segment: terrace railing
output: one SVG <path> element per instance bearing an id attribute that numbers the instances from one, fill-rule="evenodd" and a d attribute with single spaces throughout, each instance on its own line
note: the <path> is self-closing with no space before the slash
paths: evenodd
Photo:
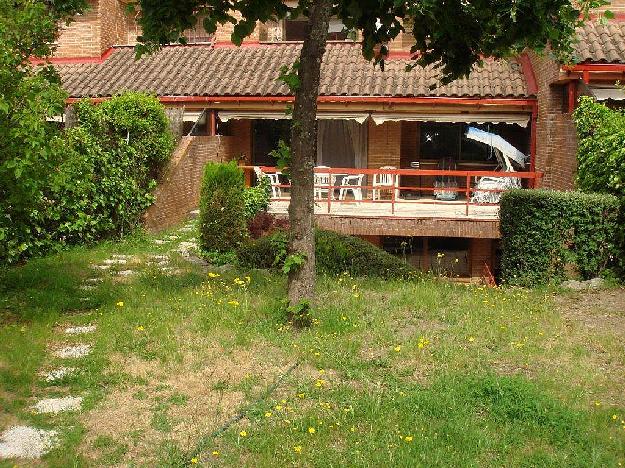
<path id="1" fill-rule="evenodd" d="M 510 188 L 496 188 L 497 185 L 517 186 L 524 188 L 539 188 L 543 173 L 539 172 L 517 172 L 450 170 L 396 169 L 369 169 L 316 167 L 314 173 L 322 175 L 330 174 L 330 177 L 316 177 L 325 181 L 322 185 L 314 184 L 315 192 L 324 196 L 315 199 L 317 203 L 325 203 L 330 214 L 334 204 L 390 204 L 390 212 L 394 215 L 398 207 L 413 203 L 451 205 L 465 205 L 465 215 L 469 216 L 471 206 L 497 206 L 498 203 L 482 201 L 485 199 L 498 197 L 476 196 L 487 194 L 500 194 Z M 261 166 L 260 169 L 266 174 L 278 174 L 273 178 L 274 195 L 272 201 L 289 201 L 290 183 L 288 176 L 282 173 L 278 168 Z M 355 195 L 354 189 L 359 190 L 362 198 L 338 196 L 343 188 Z M 457 193 L 456 200 L 443 200 L 435 198 L 435 194 L 443 192 L 447 195 Z M 251 176 L 254 172 L 254 166 L 240 166 L 245 172 L 248 183 L 252 180 Z M 489 184 L 479 184 L 485 179 L 505 182 L 509 180 L 515 183 Z M 373 182 L 383 179 L 392 181 L 390 185 L 377 185 Z M 352 177 L 349 184 L 341 184 L 344 176 L 360 176 L 364 177 Z M 359 179 L 363 181 L 355 186 L 353 181 Z M 377 196 L 373 197 L 374 191 L 378 191 Z"/>

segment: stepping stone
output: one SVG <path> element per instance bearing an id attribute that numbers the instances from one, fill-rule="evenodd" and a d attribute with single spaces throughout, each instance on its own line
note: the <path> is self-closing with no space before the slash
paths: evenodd
<path id="1" fill-rule="evenodd" d="M 68 327 L 63 331 L 67 334 L 74 335 L 81 334 L 90 333 L 96 330 L 96 325 L 89 325 L 85 326 Z"/>
<path id="2" fill-rule="evenodd" d="M 174 235 L 170 235 L 165 238 L 167 239 L 169 240 L 172 241 L 179 239 L 179 236 Z"/>
<path id="3" fill-rule="evenodd" d="M 117 276 L 128 277 L 136 274 L 137 272 L 133 270 L 124 270 L 117 272 Z"/>
<path id="4" fill-rule="evenodd" d="M 126 264 L 128 260 L 124 259 L 110 258 L 112 259 L 107 259 L 102 262 L 103 264 L 108 265 L 119 265 Z"/>
<path id="5" fill-rule="evenodd" d="M 37 429 L 26 426 L 15 426 L 3 432 L 0 436 L 0 458 L 21 458 L 34 459 L 39 458 L 44 455 L 54 447 L 58 442 L 57 431 Z"/>
<path id="6" fill-rule="evenodd" d="M 116 259 L 125 259 L 127 260 L 133 257 L 130 255 L 119 254 L 115 254 L 111 256 L 111 258 Z"/>
<path id="7" fill-rule="evenodd" d="M 111 265 L 108 265 L 105 264 L 101 265 L 91 265 L 91 268 L 102 270 L 106 270 L 110 269 Z"/>
<path id="8" fill-rule="evenodd" d="M 83 283 L 90 284 L 98 284 L 103 282 L 103 279 L 101 278 L 88 278 L 84 280 Z"/>
<path id="9" fill-rule="evenodd" d="M 60 358 L 66 359 L 73 358 L 78 358 L 86 356 L 91 353 L 91 345 L 85 344 L 80 344 L 78 345 L 65 347 L 55 352 L 54 355 Z"/>
<path id="10" fill-rule="evenodd" d="M 87 284 L 88 285 L 81 285 L 80 284 L 79 289 L 86 291 L 90 291 L 96 289 L 96 286 Z"/>
<path id="11" fill-rule="evenodd" d="M 63 411 L 74 411 L 80 409 L 83 399 L 82 397 L 70 397 L 45 399 L 40 401 L 33 406 L 34 411 L 41 413 L 49 413 L 56 414 Z"/>
<path id="12" fill-rule="evenodd" d="M 54 382 L 60 380 L 65 377 L 70 375 L 75 372 L 75 368 L 67 367 L 61 367 L 48 372 L 43 375 L 44 380 L 49 383 Z"/>
<path id="13" fill-rule="evenodd" d="M 195 228 L 193 227 L 188 227 L 184 226 L 178 230 L 178 232 L 185 233 L 191 232 L 194 231 Z"/>
<path id="14" fill-rule="evenodd" d="M 156 239 L 155 238 L 154 243 L 158 245 L 163 245 L 167 243 L 167 241 L 160 239 Z"/>

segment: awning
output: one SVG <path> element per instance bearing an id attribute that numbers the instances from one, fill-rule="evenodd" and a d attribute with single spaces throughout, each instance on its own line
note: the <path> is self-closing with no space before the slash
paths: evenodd
<path id="1" fill-rule="evenodd" d="M 591 95 L 596 98 L 597 101 L 606 101 L 610 100 L 617 101 L 621 101 L 625 100 L 625 90 L 619 87 L 613 86 L 603 86 L 589 85 L 588 89 Z"/>
<path id="2" fill-rule="evenodd" d="M 293 118 L 289 113 L 288 115 L 283 111 L 245 111 L 218 111 L 219 119 L 223 122 L 227 122 L 228 120 L 251 119 L 270 119 L 274 120 L 289 119 Z M 324 120 L 330 120 L 334 119 L 345 120 L 354 120 L 361 124 L 364 123 L 369 116 L 369 113 L 334 112 L 319 112 L 317 115 L 317 119 Z"/>
<path id="3" fill-rule="evenodd" d="M 415 113 L 372 113 L 371 116 L 374 121 L 378 125 L 388 121 L 409 121 L 432 122 L 469 123 L 497 123 L 516 124 L 526 128 L 529 123 L 531 117 L 526 114 L 501 114 L 469 113 L 437 114 L 429 113 L 425 114 Z"/>
<path id="4" fill-rule="evenodd" d="M 203 118 L 204 111 L 202 110 L 193 111 L 185 110 L 183 116 L 183 121 L 188 122 L 194 122 L 198 121 L 202 116 Z"/>

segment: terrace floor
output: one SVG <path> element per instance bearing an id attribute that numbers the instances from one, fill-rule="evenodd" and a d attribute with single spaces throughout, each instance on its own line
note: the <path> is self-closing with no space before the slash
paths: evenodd
<path id="1" fill-rule="evenodd" d="M 388 217 L 401 218 L 430 218 L 468 220 L 486 220 L 493 221 L 498 220 L 499 212 L 499 205 L 469 205 L 468 216 L 466 203 L 462 200 L 452 201 L 434 201 L 431 197 L 425 198 L 420 199 L 395 201 L 394 208 L 391 202 L 386 200 L 373 202 L 366 200 L 359 202 L 351 200 L 347 201 L 332 200 L 328 212 L 328 203 L 325 199 L 315 201 L 315 214 L 320 215 L 328 214 L 335 216 L 369 218 L 384 218 Z M 269 212 L 276 214 L 287 214 L 289 200 L 275 200 L 270 203 Z"/>

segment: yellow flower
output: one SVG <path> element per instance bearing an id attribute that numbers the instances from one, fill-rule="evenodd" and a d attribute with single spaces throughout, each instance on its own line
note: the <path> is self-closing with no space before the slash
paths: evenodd
<path id="1" fill-rule="evenodd" d="M 401 350 L 401 345 L 398 345 L 394 347 L 394 351 L 396 352 L 400 352 Z"/>
<path id="2" fill-rule="evenodd" d="M 302 446 L 300 445 L 294 447 L 294 451 L 297 453 L 301 453 L 302 451 Z"/>
<path id="3" fill-rule="evenodd" d="M 413 440 L 413 436 L 407 436 L 403 439 L 407 442 L 412 442 Z"/>
<path id="4" fill-rule="evenodd" d="M 270 417 L 272 416 L 272 413 L 268 411 L 269 412 L 265 412 L 265 417 L 269 418 Z"/>
<path id="5" fill-rule="evenodd" d="M 475 340 L 476 339 L 472 336 L 471 335 L 468 339 L 469 342 L 474 342 Z"/>
<path id="6" fill-rule="evenodd" d="M 237 307 L 239 306 L 239 302 L 235 300 L 230 300 L 232 301 L 228 301 L 228 304 L 233 305 L 231 306 Z"/>
<path id="7" fill-rule="evenodd" d="M 219 456 L 220 452 L 216 450 L 212 452 L 212 455 L 216 457 Z"/>
<path id="8" fill-rule="evenodd" d="M 278 412 L 279 411 L 283 409 L 283 406 L 280 405 L 276 405 L 275 408 Z"/>
<path id="9" fill-rule="evenodd" d="M 197 457 L 193 457 L 191 460 L 192 465 L 193 464 L 197 464 L 198 463 L 198 459 Z"/>
<path id="10" fill-rule="evenodd" d="M 211 278 L 216 278 L 220 277 L 220 275 L 216 273 L 210 272 L 209 271 L 208 276 Z"/>
<path id="11" fill-rule="evenodd" d="M 241 430 L 243 431 L 240 431 L 239 435 L 242 437 L 247 437 L 247 432 L 245 430 Z"/>
<path id="12" fill-rule="evenodd" d="M 599 401 L 595 401 L 594 403 L 597 407 L 601 405 L 601 402 Z"/>
<path id="13" fill-rule="evenodd" d="M 322 379 L 318 379 L 315 384 L 315 386 L 319 388 L 323 386 L 325 382 L 326 381 Z"/>
<path id="14" fill-rule="evenodd" d="M 137 325 L 136 330 L 141 331 L 145 330 L 144 329 L 144 327 L 142 326 L 138 326 Z"/>
<path id="15" fill-rule="evenodd" d="M 305 396 L 305 394 L 303 393 L 299 393 L 297 394 L 298 398 L 302 398 L 302 400 Z"/>
<path id="16" fill-rule="evenodd" d="M 124 302 L 122 301 L 120 301 L 116 303 L 116 306 L 121 307 L 125 306 L 124 305 Z"/>
<path id="17" fill-rule="evenodd" d="M 619 419 L 618 418 L 618 417 L 615 413 L 613 416 L 612 414 L 612 419 L 615 420 Z"/>
<path id="18" fill-rule="evenodd" d="M 316 431 L 317 430 L 313 427 L 309 427 L 308 430 L 308 431 L 310 434 L 314 434 Z"/>
<path id="19" fill-rule="evenodd" d="M 245 279 L 247 282 L 248 283 L 252 282 L 251 281 L 251 277 L 250 276 L 246 276 Z"/>

